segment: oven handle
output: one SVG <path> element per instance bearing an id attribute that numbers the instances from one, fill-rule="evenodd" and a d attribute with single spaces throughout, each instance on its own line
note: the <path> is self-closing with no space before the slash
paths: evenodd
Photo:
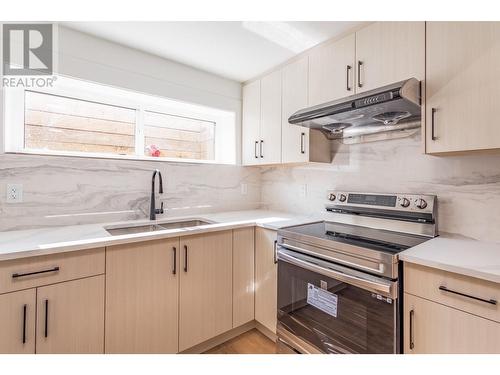
<path id="1" fill-rule="evenodd" d="M 360 288 L 369 291 L 384 295 L 396 299 L 397 297 L 397 291 L 393 282 L 378 282 L 349 274 L 329 268 L 322 267 L 314 263 L 299 258 L 299 257 L 291 255 L 289 251 L 279 249 L 278 252 L 278 259 L 308 270 L 346 283 Z"/>

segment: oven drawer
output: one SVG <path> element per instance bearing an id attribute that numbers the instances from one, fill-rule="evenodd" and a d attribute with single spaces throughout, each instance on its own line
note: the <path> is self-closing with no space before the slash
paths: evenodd
<path id="1" fill-rule="evenodd" d="M 489 319 L 500 322 L 500 284 L 428 267 L 404 262 L 404 292 L 420 297 L 473 314 Z"/>
<path id="2" fill-rule="evenodd" d="M 0 294 L 13 291 L 41 286 L 79 278 L 101 274 L 105 273 L 105 252 L 104 248 L 94 249 L 55 254 L 10 260 L 0 262 Z"/>

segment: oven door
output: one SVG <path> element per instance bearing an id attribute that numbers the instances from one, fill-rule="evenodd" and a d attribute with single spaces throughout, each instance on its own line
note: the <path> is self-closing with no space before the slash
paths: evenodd
<path id="1" fill-rule="evenodd" d="M 399 353 L 399 306 L 397 282 L 384 279 L 316 258 L 279 246 L 278 255 L 278 335 L 291 346 L 297 348 L 294 342 L 305 343 L 314 350 L 304 352 L 339 353 Z"/>

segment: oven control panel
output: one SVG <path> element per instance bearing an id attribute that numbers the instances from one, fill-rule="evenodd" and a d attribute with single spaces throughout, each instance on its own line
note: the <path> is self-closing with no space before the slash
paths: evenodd
<path id="1" fill-rule="evenodd" d="M 436 202 L 436 196 L 431 195 L 411 194 L 403 194 L 399 193 L 395 194 L 371 193 L 350 192 L 329 190 L 327 193 L 327 200 L 326 209 L 338 206 L 346 206 L 379 209 L 403 211 L 412 212 L 433 213 Z"/>

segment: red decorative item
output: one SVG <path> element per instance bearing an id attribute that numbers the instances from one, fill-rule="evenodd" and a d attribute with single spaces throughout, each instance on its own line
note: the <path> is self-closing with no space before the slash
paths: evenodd
<path id="1" fill-rule="evenodd" d="M 159 148 L 155 145 L 150 145 L 146 147 L 147 153 L 148 151 L 149 156 L 155 157 L 159 157 L 161 152 L 160 152 Z"/>

